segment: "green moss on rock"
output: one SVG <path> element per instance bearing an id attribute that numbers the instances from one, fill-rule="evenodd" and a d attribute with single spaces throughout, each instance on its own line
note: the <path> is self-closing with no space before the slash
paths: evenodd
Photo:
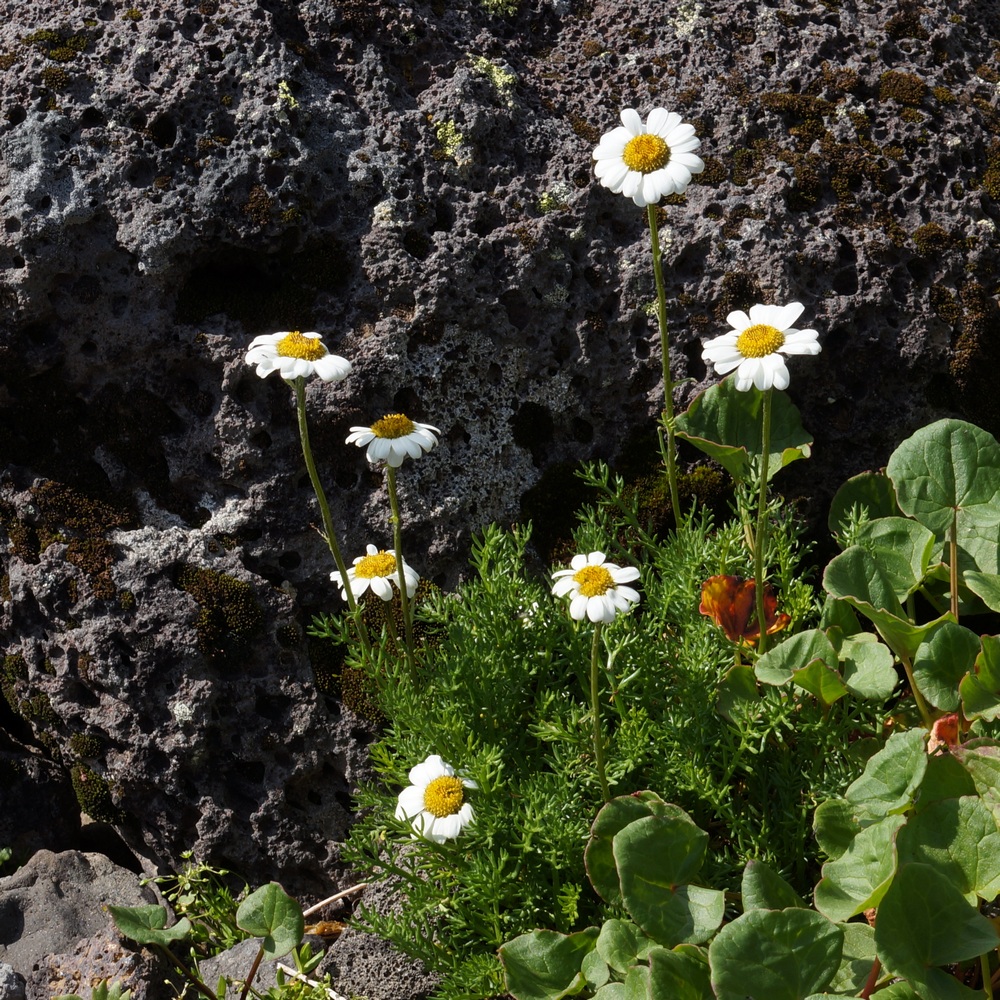
<path id="1" fill-rule="evenodd" d="M 114 803 L 111 787 L 108 781 L 85 764 L 77 763 L 71 769 L 71 783 L 82 811 L 95 820 L 114 824 L 122 821 L 123 811 Z"/>
<path id="2" fill-rule="evenodd" d="M 200 607 L 196 625 L 198 650 L 210 658 L 225 661 L 232 661 L 246 649 L 252 639 L 263 630 L 263 613 L 257 602 L 251 585 L 225 573 L 188 564 L 181 564 L 176 575 L 176 586 L 192 595 Z"/>
<path id="3" fill-rule="evenodd" d="M 921 78 L 913 74 L 890 70 L 883 73 L 879 79 L 879 100 L 883 102 L 891 100 L 903 105 L 915 108 L 921 104 L 927 92 L 927 85 Z"/>

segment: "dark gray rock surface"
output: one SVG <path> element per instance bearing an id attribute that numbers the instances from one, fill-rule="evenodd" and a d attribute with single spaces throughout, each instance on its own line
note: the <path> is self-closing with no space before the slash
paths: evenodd
<path id="1" fill-rule="evenodd" d="M 159 901 L 152 889 L 141 887 L 135 873 L 114 864 L 102 855 L 68 851 L 56 854 L 42 850 L 12 875 L 0 880 L 0 959 L 26 981 L 28 1000 L 45 1000 L 54 995 L 80 992 L 89 997 L 90 986 L 102 979 L 118 980 L 131 987 L 134 1000 L 157 1000 L 163 993 L 163 969 L 150 953 L 122 946 L 105 905 L 140 906 Z"/>
<path id="2" fill-rule="evenodd" d="M 473 529 L 518 517 L 522 494 L 558 462 L 614 456 L 630 437 L 651 428 L 660 403 L 658 338 L 649 308 L 655 294 L 642 212 L 594 183 L 589 153 L 624 105 L 673 107 L 697 124 L 708 169 L 661 215 L 670 313 L 679 406 L 712 380 L 700 359 L 700 340 L 723 331 L 725 314 L 756 301 L 802 300 L 824 348 L 819 358 L 793 360 L 791 393 L 816 437 L 814 456 L 777 480 L 820 522 L 830 493 L 847 475 L 881 464 L 901 439 L 926 420 L 953 413 L 1000 432 L 994 375 L 1000 356 L 997 292 L 1000 177 L 999 13 L 990 0 L 912 4 L 687 2 L 667 7 L 630 0 L 522 0 L 511 17 L 478 0 L 372 3 L 367 0 L 168 0 L 132 8 L 122 0 L 23 0 L 0 21 L 0 596 L 4 753 L 46 755 L 94 816 L 112 822 L 149 866 L 179 867 L 185 848 L 259 883 L 277 877 L 293 892 L 319 895 L 341 880 L 338 857 L 372 729 L 319 690 L 304 634 L 312 612 L 339 607 L 298 447 L 289 390 L 275 378 L 260 381 L 242 360 L 252 336 L 284 328 L 318 329 L 356 368 L 345 383 L 308 387 L 314 444 L 347 554 L 389 541 L 383 480 L 344 439 L 350 426 L 398 409 L 442 428 L 440 448 L 400 472 L 409 562 L 445 585 L 459 576 Z"/>

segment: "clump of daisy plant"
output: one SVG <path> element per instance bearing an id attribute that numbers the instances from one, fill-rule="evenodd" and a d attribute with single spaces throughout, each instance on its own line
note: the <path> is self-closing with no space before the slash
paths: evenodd
<path id="1" fill-rule="evenodd" d="M 416 459 L 436 447 L 440 430 L 432 425 L 417 422 L 400 413 L 393 413 L 382 417 L 369 427 L 353 426 L 346 442 L 366 449 L 366 459 L 373 464 L 385 464 L 394 543 L 393 558 L 398 554 L 396 570 L 404 621 L 406 654 L 411 671 L 415 665 L 415 647 L 410 599 L 412 595 L 406 577 L 402 555 L 402 523 L 396 483 L 396 471 L 406 458 Z"/>
<path id="2" fill-rule="evenodd" d="M 439 844 L 458 838 L 464 829 L 474 821 L 474 812 L 466 797 L 466 791 L 477 787 L 476 782 L 460 775 L 440 755 L 434 754 L 412 768 L 407 775 L 410 785 L 399 794 L 395 813 L 396 819 L 411 823 L 414 837 L 422 837 Z"/>
<path id="3" fill-rule="evenodd" d="M 661 344 L 664 403 L 662 426 L 659 431 L 661 450 L 666 468 L 676 527 L 680 526 L 680 508 L 677 482 L 673 395 L 673 382 L 670 370 L 666 298 L 662 267 L 662 256 L 658 232 L 657 205 L 662 197 L 684 193 L 694 174 L 704 171 L 704 163 L 696 153 L 701 144 L 693 125 L 683 122 L 679 114 L 657 106 L 649 113 L 645 125 L 636 109 L 626 108 L 619 113 L 622 125 L 604 134 L 592 155 L 596 163 L 594 172 L 601 185 L 632 200 L 636 206 L 647 209 L 657 295 L 657 313 Z"/>
<path id="4" fill-rule="evenodd" d="M 605 553 L 595 550 L 587 554 L 576 554 L 571 561 L 570 568 L 556 571 L 553 575 L 554 583 L 551 591 L 555 597 L 570 597 L 569 614 L 576 621 L 589 620 L 594 626 L 591 648 L 590 679 L 590 694 L 593 741 L 596 766 L 604 800 L 610 801 L 610 793 L 606 775 L 599 694 L 600 642 L 603 627 L 614 622 L 619 614 L 627 613 L 640 599 L 639 593 L 628 584 L 640 578 L 639 570 L 634 567 L 623 567 L 605 561 Z"/>
<path id="5" fill-rule="evenodd" d="M 304 460 L 320 510 L 323 527 L 322 535 L 332 554 L 342 586 L 346 589 L 349 608 L 357 623 L 358 632 L 366 656 L 370 658 L 371 652 L 367 631 L 349 586 L 348 570 L 334 528 L 328 501 L 320 480 L 310 444 L 306 407 L 305 380 L 315 376 L 328 383 L 337 383 L 346 378 L 353 367 L 348 360 L 329 351 L 319 333 L 294 330 L 258 336 L 252 341 L 245 358 L 246 363 L 255 366 L 257 376 L 264 378 L 277 371 L 295 393 L 299 435 Z"/>
<path id="6" fill-rule="evenodd" d="M 815 329 L 797 330 L 793 325 L 805 309 L 801 303 L 793 302 L 785 306 L 756 304 L 747 312 L 738 310 L 728 314 L 727 321 L 733 329 L 703 344 L 702 356 L 721 376 L 735 371 L 735 387 L 739 392 L 756 391 L 762 393 L 762 427 L 760 469 L 760 486 L 757 525 L 754 541 L 755 592 L 757 623 L 766 622 L 764 558 L 767 528 L 767 489 L 770 442 L 772 390 L 786 390 L 791 382 L 784 357 L 795 355 L 817 355 L 821 349 Z M 768 632 L 760 630 L 759 653 L 765 652 Z"/>

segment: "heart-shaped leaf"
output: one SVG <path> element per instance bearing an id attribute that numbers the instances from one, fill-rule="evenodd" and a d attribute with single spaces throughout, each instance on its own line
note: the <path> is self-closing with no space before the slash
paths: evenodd
<path id="1" fill-rule="evenodd" d="M 687 411 L 676 418 L 676 435 L 687 440 L 722 464 L 734 479 L 744 480 L 750 477 L 762 448 L 762 420 L 763 394 L 758 391 L 739 392 L 732 379 L 725 379 L 695 397 Z M 802 426 L 799 411 L 783 392 L 772 393 L 770 445 L 768 479 L 793 461 L 811 456 L 812 437 Z"/>
<path id="2" fill-rule="evenodd" d="M 959 688 L 962 703 L 963 713 L 967 719 L 980 717 L 990 721 L 1000 718 L 1000 636 L 981 636 L 981 650 L 977 656 L 972 670 L 961 682 Z"/>
<path id="3" fill-rule="evenodd" d="M 832 500 L 828 518 L 828 526 L 831 534 L 838 535 L 849 520 L 851 510 L 864 511 L 869 520 L 898 516 L 899 512 L 893 484 L 885 474 L 865 472 L 848 479 L 837 491 Z"/>
<path id="4" fill-rule="evenodd" d="M 238 907 L 236 915 L 237 926 L 255 937 L 261 938 L 264 957 L 269 960 L 278 958 L 288 953 L 301 942 L 304 930 L 304 921 L 301 907 L 296 900 L 287 895 L 278 883 L 272 882 L 262 886 L 249 895 Z"/>
<path id="5" fill-rule="evenodd" d="M 108 904 L 107 908 L 120 932 L 126 937 L 141 944 L 156 944 L 166 947 L 173 942 L 181 940 L 190 933 L 192 926 L 187 918 L 183 918 L 171 927 L 166 927 L 167 911 L 162 905 L 148 905 L 133 907 L 123 907 Z"/>
<path id="6" fill-rule="evenodd" d="M 595 948 L 599 930 L 593 927 L 570 935 L 548 930 L 538 930 L 522 935 L 502 945 L 499 950 L 499 957 L 504 970 L 506 990 L 518 1000 L 557 1000 L 578 994 L 587 984 L 581 969 L 585 956 Z"/>
<path id="7" fill-rule="evenodd" d="M 724 927 L 714 939 L 709 949 L 712 985 L 719 1000 L 802 1000 L 827 986 L 840 965 L 843 946 L 843 931 L 816 911 L 799 908 L 780 910 L 755 910 L 745 913 Z"/>
<path id="8" fill-rule="evenodd" d="M 932 530 L 939 539 L 944 539 L 956 517 L 959 538 L 967 526 L 994 527 L 1000 524 L 1000 505 L 996 502 L 1000 487 L 1000 446 L 992 435 L 971 423 L 954 419 L 944 419 L 923 427 L 899 445 L 890 457 L 886 470 L 895 487 L 899 508 Z"/>

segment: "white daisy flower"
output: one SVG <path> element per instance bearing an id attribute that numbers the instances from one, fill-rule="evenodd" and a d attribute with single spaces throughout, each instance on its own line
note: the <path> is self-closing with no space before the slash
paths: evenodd
<path id="1" fill-rule="evenodd" d="M 356 558 L 347 572 L 348 579 L 353 596 L 359 600 L 368 588 L 385 602 L 392 601 L 394 585 L 398 590 L 398 568 L 395 550 L 380 550 L 370 543 L 366 548 L 367 554 Z M 413 598 L 419 582 L 419 575 L 403 559 L 402 567 L 408 597 Z M 329 575 L 335 583 L 342 583 L 340 573 L 336 571 Z M 346 590 L 341 586 L 341 598 L 347 600 Z"/>
<path id="2" fill-rule="evenodd" d="M 684 192 L 693 175 L 704 171 L 704 162 L 693 152 L 701 146 L 693 125 L 682 122 L 680 115 L 658 106 L 649 113 L 645 127 L 636 109 L 626 108 L 620 114 L 622 125 L 605 134 L 592 155 L 596 161 L 595 174 L 602 185 L 631 199 L 640 207 L 658 203 L 662 197 Z"/>
<path id="3" fill-rule="evenodd" d="M 785 306 L 755 304 L 748 312 L 734 311 L 727 316 L 727 321 L 734 329 L 703 344 L 702 360 L 712 363 L 720 376 L 736 370 L 736 389 L 747 392 L 752 385 L 761 390 L 776 388 L 783 391 L 789 384 L 789 374 L 782 355 L 817 355 L 821 350 L 817 331 L 812 329 L 796 330 L 792 326 L 804 310 L 802 303 L 792 302 Z"/>
<path id="4" fill-rule="evenodd" d="M 604 553 L 596 551 L 587 555 L 579 554 L 573 557 L 570 569 L 556 571 L 552 576 L 556 581 L 551 591 L 557 598 L 572 594 L 569 611 L 572 618 L 576 620 L 587 618 L 592 622 L 610 623 L 621 613 L 629 611 L 641 598 L 634 588 L 622 585 L 639 579 L 639 569 L 632 567 L 621 567 L 612 563 L 606 563 Z"/>
<path id="5" fill-rule="evenodd" d="M 288 331 L 258 336 L 252 342 L 246 356 L 246 363 L 256 366 L 256 374 L 262 378 L 277 370 L 286 381 L 317 374 L 325 382 L 339 382 L 348 375 L 352 367 L 349 361 L 328 351 L 317 332 Z"/>
<path id="6" fill-rule="evenodd" d="M 353 443 L 360 447 L 367 447 L 366 458 L 372 463 L 384 461 L 393 468 L 398 468 L 406 457 L 415 458 L 433 449 L 438 443 L 437 435 L 441 433 L 439 429 L 428 424 L 418 423 L 403 415 L 397 413 L 384 416 L 370 427 L 355 426 L 346 440 L 348 444 Z"/>
<path id="7" fill-rule="evenodd" d="M 458 837 L 464 828 L 474 821 L 474 815 L 471 804 L 465 801 L 465 789 L 474 789 L 478 786 L 470 779 L 457 776 L 453 767 L 436 754 L 411 769 L 407 778 L 411 784 L 399 794 L 395 815 L 397 819 L 409 821 L 414 828 L 414 837 L 421 836 L 436 843 L 441 843 Z"/>

